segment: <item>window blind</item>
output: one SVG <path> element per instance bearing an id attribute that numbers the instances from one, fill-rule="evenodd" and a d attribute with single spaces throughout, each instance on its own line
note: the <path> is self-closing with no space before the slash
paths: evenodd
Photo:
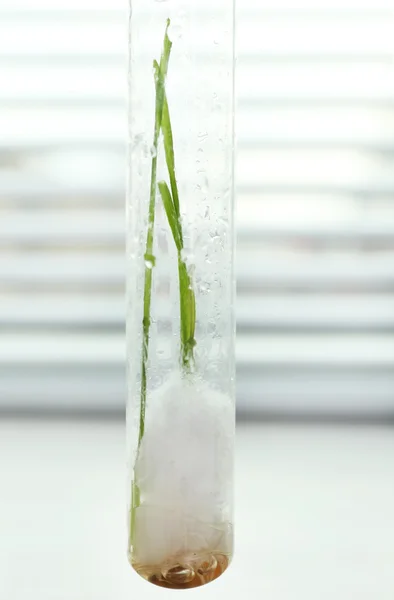
<path id="1" fill-rule="evenodd" d="M 285 0 L 242 0 L 237 9 L 238 66 L 237 71 L 237 156 L 238 404 L 240 411 L 282 414 L 306 413 L 380 415 L 394 412 L 394 18 L 392 2 L 320 0 L 295 4 Z M 126 120 L 127 8 L 123 0 L 35 0 L 1 0 L 0 13 L 0 408 L 8 410 L 123 410 L 125 393 L 124 370 L 124 201 Z M 201 0 L 198 17 L 203 25 L 214 10 L 212 2 Z"/>

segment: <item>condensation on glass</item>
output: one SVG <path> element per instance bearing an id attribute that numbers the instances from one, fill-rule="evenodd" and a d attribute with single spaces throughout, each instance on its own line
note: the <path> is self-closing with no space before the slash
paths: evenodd
<path id="1" fill-rule="evenodd" d="M 164 588 L 195 588 L 216 579 L 227 569 L 233 553 L 233 460 L 235 413 L 234 300 L 233 231 L 234 6 L 232 0 L 166 0 L 132 0 L 130 23 L 129 134 L 129 180 L 127 202 L 127 367 L 128 377 L 127 431 L 129 472 L 128 499 L 128 559 L 136 571 L 147 580 Z"/>

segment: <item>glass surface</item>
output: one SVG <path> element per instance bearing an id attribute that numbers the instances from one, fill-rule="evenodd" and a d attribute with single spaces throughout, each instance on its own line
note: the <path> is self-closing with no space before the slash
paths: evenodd
<path id="1" fill-rule="evenodd" d="M 127 203 L 128 214 L 127 249 L 128 303 L 127 326 L 128 354 L 128 449 L 130 460 L 129 541 L 128 553 L 131 564 L 146 579 L 163 587 L 195 587 L 216 579 L 227 567 L 232 554 L 232 499 L 235 398 L 234 335 L 233 203 L 234 23 L 232 2 L 220 0 L 205 18 L 197 1 L 171 1 L 163 3 L 133 0 L 130 22 L 130 172 Z"/>

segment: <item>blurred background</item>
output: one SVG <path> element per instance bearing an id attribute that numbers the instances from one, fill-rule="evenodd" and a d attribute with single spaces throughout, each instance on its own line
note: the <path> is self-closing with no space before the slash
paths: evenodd
<path id="1" fill-rule="evenodd" d="M 206 596 L 235 598 L 245 591 L 253 598 L 347 598 L 390 600 L 394 597 L 394 440 L 391 429 L 394 413 L 394 5 L 393 0 L 239 0 L 237 12 L 238 61 L 237 84 L 238 362 L 237 557 L 230 575 L 203 591 Z M 97 600 L 157 594 L 131 575 L 124 557 L 124 427 L 125 383 L 124 223 L 128 8 L 125 0 L 0 0 L 0 597 L 6 600 Z M 209 2 L 201 2 L 208 16 Z"/>

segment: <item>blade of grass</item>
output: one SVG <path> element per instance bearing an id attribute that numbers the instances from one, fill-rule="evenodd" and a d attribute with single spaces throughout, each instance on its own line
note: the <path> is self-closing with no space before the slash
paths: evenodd
<path id="1" fill-rule="evenodd" d="M 153 152 L 151 170 L 150 195 L 148 218 L 148 225 L 145 256 L 153 256 L 153 247 L 155 212 L 155 204 L 157 184 L 157 165 L 158 143 L 162 120 L 165 95 L 165 80 L 167 73 L 172 44 L 168 36 L 168 29 L 171 21 L 168 18 L 165 32 L 163 50 L 159 66 L 156 60 L 154 63 L 154 70 L 156 94 L 155 111 L 155 120 L 153 142 Z M 141 386 L 140 417 L 138 446 L 139 448 L 144 432 L 146 404 L 147 382 L 147 368 L 149 341 L 150 323 L 151 296 L 152 280 L 154 261 L 148 260 L 145 269 L 143 311 L 143 334 L 142 353 Z"/>
<path id="2" fill-rule="evenodd" d="M 163 108 L 162 122 L 161 126 L 164 140 L 164 145 L 167 168 L 169 173 L 170 183 L 173 201 L 174 206 L 177 218 L 180 219 L 180 211 L 179 196 L 175 173 L 175 161 L 172 129 L 168 104 L 167 97 L 165 93 Z"/>
<path id="3" fill-rule="evenodd" d="M 158 144 L 161 127 L 165 97 L 165 82 L 172 45 L 168 35 L 168 30 L 171 20 L 167 19 L 162 53 L 159 65 L 155 60 L 153 64 L 156 94 L 155 105 L 155 119 L 153 139 L 153 148 L 151 170 L 150 193 L 148 215 L 148 225 L 144 258 L 146 263 L 144 281 L 143 314 L 143 338 L 142 343 L 140 411 L 138 444 L 137 453 L 140 447 L 145 428 L 145 422 L 147 387 L 147 367 L 149 344 L 152 279 L 155 258 L 153 254 L 154 225 L 155 221 L 155 205 L 157 185 L 157 164 Z M 133 480 L 130 517 L 129 545 L 133 546 L 133 537 L 135 529 L 136 510 L 140 503 L 140 493 L 137 483 Z"/>
<path id="4" fill-rule="evenodd" d="M 172 44 L 168 36 L 168 29 L 171 23 L 168 18 L 164 39 L 163 51 L 161 56 L 160 65 L 155 60 L 153 64 L 156 90 L 155 121 L 153 145 L 148 222 L 145 257 L 146 266 L 145 271 L 144 294 L 142 359 L 141 378 L 141 394 L 138 451 L 144 434 L 147 387 L 147 368 L 149 341 L 151 301 L 152 273 L 155 263 L 153 252 L 156 188 L 158 187 L 178 254 L 179 292 L 180 300 L 181 358 L 182 365 L 185 371 L 191 371 L 194 364 L 194 358 L 193 349 L 196 343 L 194 338 L 196 317 L 195 295 L 192 286 L 192 282 L 185 262 L 182 257 L 183 245 L 183 235 L 180 214 L 179 195 L 176 179 L 172 129 L 169 110 L 165 88 L 165 83 Z M 165 155 L 170 182 L 171 193 L 166 183 L 162 181 L 157 184 L 157 165 L 158 145 L 160 130 L 163 134 Z M 132 498 L 130 512 L 130 530 L 129 543 L 133 546 L 133 535 L 135 527 L 136 510 L 140 504 L 140 491 L 135 479 L 132 486 Z"/>
<path id="5" fill-rule="evenodd" d="M 182 360 L 183 366 L 189 370 L 194 360 L 193 349 L 196 343 L 194 338 L 196 317 L 195 297 L 190 276 L 188 273 L 186 265 L 182 258 L 183 242 L 183 236 L 180 213 L 179 193 L 176 179 L 174 147 L 171 121 L 166 91 L 164 94 L 164 101 L 161 128 L 163 135 L 166 163 L 170 181 L 171 191 L 170 195 L 168 188 L 164 193 L 166 197 L 161 193 L 163 201 L 171 229 L 174 235 L 174 211 L 177 218 L 178 224 L 178 236 L 181 248 L 180 249 L 174 236 L 174 240 L 178 250 L 178 263 L 179 279 L 181 332 Z M 173 210 L 169 208 L 171 215 L 165 205 L 169 206 L 169 196 L 172 194 L 172 200 Z"/>
<path id="6" fill-rule="evenodd" d="M 183 245 L 182 229 L 180 220 L 176 214 L 175 204 L 170 191 L 166 182 L 160 181 L 158 185 L 169 224 L 178 253 L 179 292 L 180 300 L 180 318 L 181 340 L 181 359 L 183 368 L 190 372 L 194 359 L 193 352 L 195 344 L 194 336 L 195 328 L 195 297 L 187 267 L 182 257 Z"/>
<path id="7" fill-rule="evenodd" d="M 182 363 L 185 370 L 190 372 L 194 363 L 194 354 L 193 350 L 196 343 L 194 336 L 195 328 L 195 297 L 190 276 L 187 270 L 186 263 L 182 260 L 181 253 L 178 253 L 178 265 L 180 292 L 181 329 L 182 343 Z"/>
<path id="8" fill-rule="evenodd" d="M 173 237 L 175 245 L 179 253 L 183 248 L 183 244 L 181 236 L 181 230 L 179 222 L 173 200 L 170 191 L 166 182 L 160 181 L 158 184 L 158 186 L 169 224 Z"/>

